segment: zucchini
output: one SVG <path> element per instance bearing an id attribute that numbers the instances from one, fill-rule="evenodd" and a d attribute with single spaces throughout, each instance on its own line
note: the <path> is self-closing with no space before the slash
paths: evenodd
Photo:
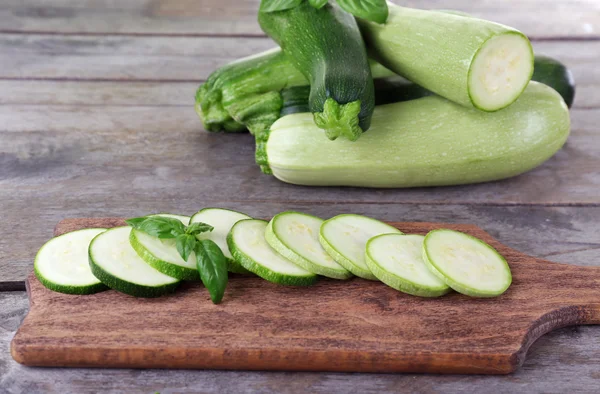
<path id="1" fill-rule="evenodd" d="M 431 272 L 457 292 L 474 297 L 495 297 L 505 292 L 511 284 L 512 278 L 510 269 L 504 257 L 499 254 L 495 249 L 486 243 L 472 236 L 456 231 L 445 229 L 438 229 L 427 234 L 423 243 L 422 255 Z"/>
<path id="2" fill-rule="evenodd" d="M 43 245 L 38 252 L 34 261 L 34 271 L 36 276 L 43 285 L 49 289 L 58 292 L 69 294 L 93 294 L 108 289 L 104 284 L 93 275 L 88 262 L 88 247 L 93 238 L 107 229 L 100 228 L 90 228 L 67 233 L 52 239 Z"/>
<path id="3" fill-rule="evenodd" d="M 254 219 L 248 219 L 237 222 L 232 228 L 227 238 L 227 243 L 235 261 L 251 272 L 268 281 L 284 285 L 299 286 L 305 286 L 314 284 L 317 279 L 316 275 L 294 264 L 273 250 L 267 242 L 265 238 L 265 233 L 268 224 L 266 221 Z"/>
<path id="4" fill-rule="evenodd" d="M 353 274 L 341 266 L 324 250 L 319 241 L 319 233 L 323 220 L 314 216 L 302 213 L 289 211 L 276 214 L 269 223 L 265 232 L 265 239 L 274 250 L 293 263 L 313 273 L 336 279 L 349 279 Z"/>
<path id="5" fill-rule="evenodd" d="M 374 106 L 374 90 L 370 68 L 364 44 L 356 21 L 353 16 L 332 3 L 317 9 L 304 1 L 292 8 L 274 12 L 259 12 L 258 20 L 263 31 L 276 41 L 295 68 L 301 72 L 310 83 L 311 89 L 309 104 L 316 125 L 324 130 L 330 140 L 343 136 L 352 141 L 358 140 L 362 132 L 369 129 Z"/>
<path id="6" fill-rule="evenodd" d="M 421 235 L 383 234 L 372 238 L 366 244 L 365 260 L 371 272 L 382 282 L 395 289 L 411 295 L 426 297 L 438 297 L 449 292 L 450 288 L 445 282 L 432 273 L 423 259 L 423 244 L 425 237 Z"/>
<path id="7" fill-rule="evenodd" d="M 319 234 L 319 240 L 321 244 L 330 256 L 342 266 L 355 275 L 370 280 L 377 280 L 377 278 L 370 270 L 365 261 L 365 249 L 367 241 L 371 238 L 377 235 L 389 233 L 395 233 L 402 234 L 398 229 L 375 219 L 359 215 L 351 214 L 342 214 L 334 217 L 324 222 L 321 226 Z"/>
<path id="8" fill-rule="evenodd" d="M 110 229 L 96 236 L 90 243 L 88 252 L 90 268 L 95 277 L 109 287 L 122 293 L 138 297 L 156 297 L 173 292 L 179 284 L 179 280 L 164 274 L 153 268 L 142 259 L 138 255 L 131 245 L 129 239 L 132 228 L 127 226 Z"/>
<path id="9" fill-rule="evenodd" d="M 526 36 L 519 31 L 503 25 L 480 19 L 443 12 L 406 8 L 389 3 L 389 19 L 384 25 L 359 19 L 361 30 L 371 56 L 384 66 L 435 93 L 459 104 L 490 112 L 497 111 L 510 105 L 520 96 L 533 75 L 534 59 L 532 47 Z"/>
<path id="10" fill-rule="evenodd" d="M 382 187 L 407 187 L 452 185 L 491 181 L 515 176 L 538 166 L 557 152 L 568 138 L 570 122 L 568 109 L 558 92 L 544 85 L 532 81 L 517 102 L 503 111 L 487 113 L 463 107 L 437 96 L 431 96 L 419 99 L 376 107 L 372 129 L 354 144 L 344 140 L 328 141 L 321 130 L 314 126 L 310 114 L 301 113 L 284 116 L 272 125 L 267 141 L 258 147 L 257 157 L 263 157 L 275 176 L 285 182 L 304 185 Z"/>
<path id="11" fill-rule="evenodd" d="M 227 236 L 234 224 L 241 220 L 248 219 L 252 219 L 251 217 L 239 212 L 231 210 L 219 208 L 204 208 L 193 215 L 189 222 L 190 224 L 198 222 L 202 222 L 213 226 L 213 231 L 199 234 L 196 236 L 199 240 L 208 239 L 216 243 L 223 253 L 227 261 L 228 271 L 241 274 L 247 274 L 251 273 L 239 264 L 235 262 L 227 244 Z"/>
<path id="12" fill-rule="evenodd" d="M 546 56 L 536 56 L 535 60 L 534 73 L 532 79 L 533 80 L 546 84 L 556 90 L 563 98 L 570 109 L 572 105 L 575 95 L 575 82 L 571 71 L 563 64 L 557 60 Z"/>
<path id="13" fill-rule="evenodd" d="M 155 269 L 164 274 L 180 280 L 198 280 L 199 276 L 196 265 L 196 257 L 193 251 L 185 262 L 176 248 L 176 242 L 174 238 L 168 239 L 155 237 L 137 229 L 132 229 L 130 236 L 130 244 L 140 257 Z M 164 213 L 158 214 L 148 215 L 148 217 L 160 216 L 178 220 L 182 222 L 186 227 L 190 221 L 190 216 L 186 216 Z"/>

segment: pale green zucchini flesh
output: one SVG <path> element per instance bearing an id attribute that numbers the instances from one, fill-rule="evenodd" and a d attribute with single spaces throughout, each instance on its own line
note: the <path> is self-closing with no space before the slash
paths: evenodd
<path id="1" fill-rule="evenodd" d="M 510 269 L 504 257 L 493 248 L 482 240 L 460 232 L 446 229 L 439 229 L 429 232 L 424 240 L 422 253 L 423 259 L 428 266 L 431 272 L 457 292 L 474 297 L 492 297 L 499 296 L 507 290 L 513 281 Z"/>
<path id="2" fill-rule="evenodd" d="M 243 213 L 227 209 L 219 208 L 205 208 L 194 214 L 190 220 L 190 224 L 198 222 L 202 222 L 210 225 L 214 227 L 213 231 L 202 233 L 196 236 L 200 240 L 205 239 L 209 239 L 216 243 L 222 251 L 227 260 L 229 272 L 243 274 L 249 274 L 250 272 L 244 268 L 234 260 L 227 244 L 227 236 L 234 224 L 241 220 L 252 219 L 251 217 Z"/>
<path id="3" fill-rule="evenodd" d="M 560 95 L 550 87 L 531 81 L 522 96 L 510 107 L 494 113 L 487 113 L 461 106 L 437 96 L 432 96 L 410 101 L 379 106 L 375 109 L 371 129 L 355 142 L 341 140 L 329 141 L 313 123 L 311 114 L 303 113 L 284 116 L 272 125 L 263 153 L 275 177 L 285 182 L 304 185 L 382 187 L 404 187 L 458 185 L 496 180 L 511 177 L 535 168 L 552 156 L 563 146 L 569 134 L 570 122 L 568 109 Z"/>
<path id="4" fill-rule="evenodd" d="M 265 232 L 265 239 L 273 249 L 290 261 L 310 272 L 335 279 L 349 279 L 353 274 L 339 264 L 324 250 L 319 241 L 319 233 L 323 220 L 314 216 L 302 213 L 289 211 L 276 214 L 269 223 Z"/>
<path id="5" fill-rule="evenodd" d="M 294 264 L 276 252 L 267 242 L 265 238 L 265 232 L 267 228 L 268 222 L 262 220 L 250 219 L 238 221 L 231 230 L 227 238 L 228 245 L 234 259 L 245 268 L 266 280 L 275 283 L 294 286 L 306 286 L 315 283 L 317 279 L 316 275 Z"/>
<path id="6" fill-rule="evenodd" d="M 330 256 L 341 265 L 355 275 L 368 280 L 378 280 L 376 276 L 371 272 L 365 260 L 365 248 L 368 240 L 377 235 L 389 233 L 395 233 L 402 234 L 398 229 L 375 219 L 360 215 L 350 214 L 342 214 L 325 221 L 321 226 L 319 236 L 320 243 Z"/>
<path id="7" fill-rule="evenodd" d="M 531 44 L 524 34 L 507 26 L 476 18 L 441 12 L 402 7 L 389 3 L 390 16 L 384 25 L 359 19 L 363 35 L 371 55 L 384 66 L 443 97 L 467 107 L 474 107 L 484 111 L 497 111 L 510 105 L 518 98 L 529 82 L 533 73 L 534 56 Z"/>
<path id="8" fill-rule="evenodd" d="M 365 254 L 365 258 L 367 265 L 373 274 L 382 282 L 395 289 L 411 295 L 426 297 L 437 297 L 448 293 L 451 289 L 445 282 L 432 273 L 423 259 L 422 251 L 425 237 L 421 235 L 383 234 L 372 238 L 367 242 Z"/>
<path id="9" fill-rule="evenodd" d="M 91 241 L 88 252 L 90 268 L 95 277 L 111 288 L 126 294 L 139 297 L 157 297 L 174 291 L 179 284 L 179 280 L 164 274 L 153 268 L 142 259 L 131 246 L 129 238 L 132 228 L 127 226 L 110 229 L 98 235 Z"/>
<path id="10" fill-rule="evenodd" d="M 36 276 L 44 286 L 53 291 L 69 294 L 90 294 L 109 289 L 93 275 L 88 262 L 88 247 L 93 238 L 107 229 L 91 228 L 70 232 L 53 238 L 41 247 L 34 260 L 34 271 Z"/>

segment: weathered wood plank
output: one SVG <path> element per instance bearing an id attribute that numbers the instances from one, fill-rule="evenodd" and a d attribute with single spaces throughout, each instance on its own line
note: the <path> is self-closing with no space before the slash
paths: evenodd
<path id="1" fill-rule="evenodd" d="M 0 31 L 23 32 L 97 33 L 142 34 L 184 34 L 193 35 L 213 34 L 263 35 L 255 19 L 259 0 L 238 1 L 234 0 L 129 0 L 125 2 L 117 2 L 110 0 L 91 1 L 63 0 L 5 0 L 0 8 Z M 596 2 L 588 0 L 576 0 L 560 1 L 548 0 L 506 1 L 500 2 L 489 0 L 474 2 L 470 0 L 411 0 L 398 2 L 406 6 L 431 9 L 455 9 L 469 12 L 477 16 L 513 26 L 534 37 L 554 37 L 558 36 L 597 37 L 599 33 L 600 8 Z M 530 15 L 536 15 L 534 24 Z"/>
<path id="2" fill-rule="evenodd" d="M 60 219 L 72 217 L 100 217 L 113 216 L 132 217 L 154 212 L 169 212 L 190 214 L 203 207 L 210 206 L 227 207 L 245 212 L 252 216 L 266 218 L 285 210 L 298 210 L 324 217 L 350 212 L 368 215 L 384 220 L 413 221 L 433 221 L 453 223 L 473 223 L 483 228 L 505 244 L 530 255 L 564 263 L 583 265 L 600 265 L 598 254 L 600 247 L 600 207 L 552 207 L 402 204 L 321 203 L 244 201 L 244 187 L 237 182 L 235 187 L 209 199 L 183 191 L 185 182 L 196 182 L 193 177 L 172 176 L 179 179 L 179 187 L 169 192 L 165 190 L 140 190 L 135 186 L 145 183 L 152 183 L 161 176 L 140 170 L 142 180 L 132 186 L 129 180 L 121 180 L 121 188 L 108 193 L 92 188 L 91 183 L 75 193 L 48 192 L 42 187 L 26 184 L 20 188 L 24 192 L 12 198 L 0 197 L 3 202 L 3 210 L 0 214 L 0 230 L 4 235 L 0 240 L 0 281 L 24 280 L 32 269 L 33 259 L 38 248 L 52 236 L 52 229 Z M 203 187 L 213 187 L 222 190 L 222 186 L 202 186 L 203 180 L 198 180 L 198 190 Z M 396 201 L 404 200 L 403 193 L 397 192 Z M 109 181 L 103 180 L 100 185 L 107 185 Z M 23 190 L 34 189 L 34 193 Z"/>
<path id="3" fill-rule="evenodd" d="M 24 35 L 4 34 L 0 36 L 0 51 L 4 56 L 0 57 L 0 79 L 79 79 L 106 80 L 178 81 L 199 82 L 206 79 L 214 69 L 236 59 L 275 47 L 269 38 L 193 37 L 88 36 Z M 600 70 L 593 66 L 600 61 L 600 41 L 546 41 L 533 43 L 536 53 L 555 57 L 571 68 L 579 86 L 596 85 L 600 83 Z"/>
<path id="4" fill-rule="evenodd" d="M 413 393 L 438 392 L 493 392 L 497 393 L 532 392 L 588 392 L 598 385 L 600 362 L 600 327 L 594 326 L 573 327 L 555 331 L 543 337 L 532 346 L 524 366 L 514 374 L 506 376 L 471 376 L 394 374 L 286 373 L 269 373 L 212 371 L 160 370 L 26 368 L 14 362 L 7 350 L 17 328 L 27 312 L 28 306 L 27 296 L 23 293 L 0 293 L 0 350 L 0 386 L 8 393 L 111 393 L 129 393 L 168 392 L 189 393 L 201 391 L 205 393 L 235 392 L 240 393 L 292 393 L 311 392 L 315 393 L 370 392 L 386 393 L 409 392 Z"/>

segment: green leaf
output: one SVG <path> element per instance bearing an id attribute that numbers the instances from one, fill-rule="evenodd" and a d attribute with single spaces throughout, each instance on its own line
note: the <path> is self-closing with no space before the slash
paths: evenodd
<path id="1" fill-rule="evenodd" d="M 197 266 L 202 282 L 209 292 L 213 303 L 217 304 L 221 302 L 228 282 L 227 263 L 226 259 L 218 245 L 211 240 L 198 240 L 195 249 Z"/>
<path id="2" fill-rule="evenodd" d="M 341 8 L 355 16 L 361 18 L 382 24 L 386 22 L 389 14 L 389 12 L 386 0 L 337 0 L 337 2 Z"/>
<path id="3" fill-rule="evenodd" d="M 144 217 L 143 220 L 138 220 L 142 218 L 129 219 L 126 222 L 132 227 L 153 236 L 160 238 L 174 238 L 181 234 L 185 234 L 185 227 L 182 222 L 176 219 L 158 216 Z"/>
<path id="4" fill-rule="evenodd" d="M 185 262 L 188 260 L 190 254 L 194 251 L 197 241 L 196 237 L 193 235 L 187 234 L 177 235 L 176 239 L 176 246 L 177 250 Z"/>
<path id="5" fill-rule="evenodd" d="M 262 0 L 260 5 L 259 12 L 269 13 L 270 12 L 280 11 L 296 7 L 301 4 L 305 0 Z"/>
<path id="6" fill-rule="evenodd" d="M 308 0 L 310 5 L 315 8 L 318 9 L 322 8 L 324 6 L 328 3 L 328 0 Z"/>
<path id="7" fill-rule="evenodd" d="M 205 232 L 210 232 L 214 230 L 214 227 L 202 222 L 197 222 L 190 224 L 186 229 L 186 234 L 196 235 Z"/>

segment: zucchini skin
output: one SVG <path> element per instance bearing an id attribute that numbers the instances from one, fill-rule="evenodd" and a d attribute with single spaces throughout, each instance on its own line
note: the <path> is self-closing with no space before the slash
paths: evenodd
<path id="1" fill-rule="evenodd" d="M 570 124 L 568 108 L 558 93 L 550 87 L 531 81 L 524 93 L 514 104 L 502 111 L 487 113 L 463 107 L 437 96 L 431 96 L 419 99 L 377 107 L 373 119 L 373 129 L 354 144 L 343 141 L 327 141 L 319 130 L 310 121 L 307 114 L 293 114 L 281 118 L 273 125 L 263 153 L 274 175 L 284 182 L 303 185 L 324 186 L 347 186 L 395 188 L 468 184 L 502 179 L 518 175 L 537 167 L 557 152 L 564 144 L 569 134 Z"/>
<path id="2" fill-rule="evenodd" d="M 264 32 L 277 42 L 293 66 L 305 76 L 311 86 L 309 104 L 317 125 L 326 130 L 328 138 L 334 139 L 342 135 L 351 140 L 357 140 L 362 132 L 368 130 L 375 104 L 374 99 L 374 90 L 369 62 L 358 25 L 353 16 L 335 5 L 328 4 L 317 10 L 306 1 L 293 8 L 287 10 L 267 13 L 259 12 L 259 23 Z"/>
<path id="3" fill-rule="evenodd" d="M 571 108 L 575 97 L 575 82 L 571 72 L 566 66 L 557 60 L 546 56 L 536 56 L 534 68 L 533 80 L 546 84 L 556 90 L 563 98 L 568 107 Z"/>

